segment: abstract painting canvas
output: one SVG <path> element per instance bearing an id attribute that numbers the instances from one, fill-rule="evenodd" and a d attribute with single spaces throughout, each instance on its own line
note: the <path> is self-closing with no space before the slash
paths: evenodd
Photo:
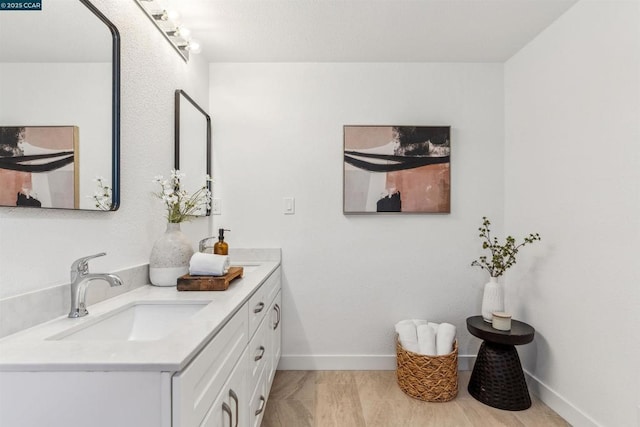
<path id="1" fill-rule="evenodd" d="M 344 129 L 344 193 L 343 210 L 345 214 L 390 212 L 413 213 L 450 213 L 450 126 L 358 126 L 346 125 Z"/>
<path id="2" fill-rule="evenodd" d="M 78 141 L 79 131 L 77 126 L 1 126 L 0 131 L 0 206 L 25 206 L 75 209 L 79 207 L 78 190 L 79 167 L 78 162 Z"/>

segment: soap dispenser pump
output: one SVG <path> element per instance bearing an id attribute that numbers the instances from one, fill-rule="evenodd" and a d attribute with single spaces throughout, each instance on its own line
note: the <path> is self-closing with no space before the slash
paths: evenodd
<path id="1" fill-rule="evenodd" d="M 224 240 L 224 232 L 227 231 L 231 231 L 227 229 L 220 228 L 219 231 L 218 240 L 219 241 L 214 244 L 214 254 L 223 255 L 228 255 L 228 245 Z"/>

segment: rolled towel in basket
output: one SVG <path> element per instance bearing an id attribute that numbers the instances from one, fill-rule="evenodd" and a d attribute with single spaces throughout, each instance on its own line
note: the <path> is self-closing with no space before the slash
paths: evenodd
<path id="1" fill-rule="evenodd" d="M 415 353 L 420 353 L 419 347 L 419 343 L 416 339 L 416 341 L 406 340 L 400 340 L 400 343 L 403 348 L 408 351 Z"/>
<path id="2" fill-rule="evenodd" d="M 189 275 L 214 276 L 222 276 L 227 273 L 230 265 L 229 257 L 226 255 L 220 255 L 203 253 L 197 252 L 190 258 Z"/>
<path id="3" fill-rule="evenodd" d="M 438 332 L 436 338 L 436 343 L 437 355 L 445 355 L 451 353 L 453 350 L 453 345 L 455 340 L 456 334 L 456 328 L 454 325 L 447 323 L 441 323 L 438 328 Z"/>
<path id="4" fill-rule="evenodd" d="M 437 354 L 436 339 L 436 333 L 430 325 L 425 324 L 417 326 L 418 343 L 419 349 L 419 353 L 423 355 L 435 356 Z"/>
<path id="5" fill-rule="evenodd" d="M 413 352 L 418 353 L 419 350 L 416 326 L 412 319 L 408 319 L 397 322 L 395 326 L 395 330 L 398 334 L 398 338 L 402 347 L 409 351 Z"/>
<path id="6" fill-rule="evenodd" d="M 396 328 L 396 332 L 398 332 L 398 327 L 402 325 L 412 325 L 416 327 L 421 324 L 426 324 L 427 322 L 426 320 L 416 319 L 406 319 L 400 321 L 396 323 L 395 328 Z"/>
<path id="7" fill-rule="evenodd" d="M 405 324 L 406 320 L 395 324 L 395 329 L 399 336 L 400 341 L 411 341 L 418 342 L 417 336 L 416 327 L 411 320 Z"/>
<path id="8" fill-rule="evenodd" d="M 437 323 L 431 322 L 426 323 L 433 328 L 435 333 L 437 334 L 439 326 L 439 324 Z"/>

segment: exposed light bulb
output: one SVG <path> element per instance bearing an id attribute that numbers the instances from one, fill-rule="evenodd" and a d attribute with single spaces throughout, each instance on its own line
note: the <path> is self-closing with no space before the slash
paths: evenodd
<path id="1" fill-rule="evenodd" d="M 174 21 L 178 20 L 180 18 L 180 14 L 175 10 L 167 10 L 169 11 L 165 11 L 169 20 Z"/>
<path id="2" fill-rule="evenodd" d="M 188 50 L 193 53 L 195 54 L 199 54 L 201 51 L 201 47 L 200 43 L 194 40 L 193 40 L 189 42 L 188 46 Z"/>
<path id="3" fill-rule="evenodd" d="M 191 32 L 192 31 L 185 27 L 183 27 L 182 26 L 177 28 L 177 34 L 181 37 L 185 39 L 189 39 Z"/>

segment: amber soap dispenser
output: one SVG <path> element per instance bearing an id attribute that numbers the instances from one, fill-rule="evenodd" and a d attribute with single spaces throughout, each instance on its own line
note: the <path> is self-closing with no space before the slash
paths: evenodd
<path id="1" fill-rule="evenodd" d="M 227 229 L 219 228 L 218 242 L 215 243 L 213 248 L 214 252 L 214 254 L 223 255 L 228 255 L 228 245 L 224 240 L 224 232 L 227 231 L 231 231 Z"/>

